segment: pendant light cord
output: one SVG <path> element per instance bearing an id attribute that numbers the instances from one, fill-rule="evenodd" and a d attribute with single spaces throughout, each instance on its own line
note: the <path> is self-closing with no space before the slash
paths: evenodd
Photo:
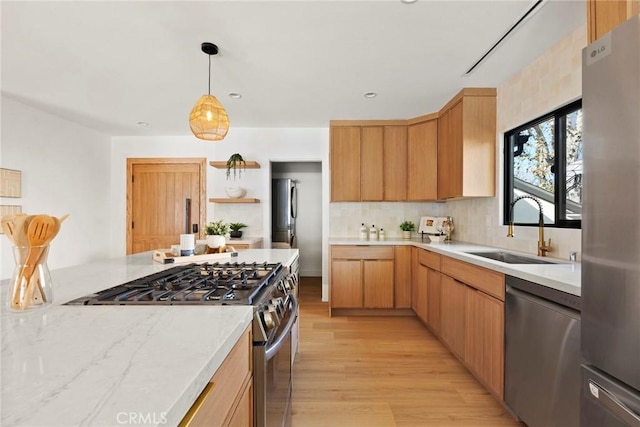
<path id="1" fill-rule="evenodd" d="M 210 96 L 211 92 L 211 59 L 211 55 L 208 55 L 209 59 L 209 71 L 208 88 L 208 93 Z"/>

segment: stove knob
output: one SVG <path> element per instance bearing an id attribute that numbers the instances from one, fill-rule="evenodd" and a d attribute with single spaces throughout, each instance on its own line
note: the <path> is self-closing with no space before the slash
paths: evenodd
<path id="1" fill-rule="evenodd" d="M 275 305 L 269 304 L 268 309 L 268 311 L 274 319 L 274 320 L 278 325 L 280 323 L 282 312 L 279 306 Z"/>
<path id="2" fill-rule="evenodd" d="M 263 315 L 264 322 L 267 329 L 268 330 L 270 330 L 276 327 L 276 323 L 275 322 L 273 316 L 271 312 L 264 312 Z"/>

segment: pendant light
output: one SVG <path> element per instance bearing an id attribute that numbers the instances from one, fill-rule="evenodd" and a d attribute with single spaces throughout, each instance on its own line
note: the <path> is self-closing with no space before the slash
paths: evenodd
<path id="1" fill-rule="evenodd" d="M 204 42 L 201 46 L 202 51 L 209 56 L 209 69 L 208 94 L 201 97 L 191 111 L 189 121 L 191 130 L 196 137 L 200 139 L 212 141 L 218 141 L 224 139 L 228 131 L 229 125 L 228 115 L 224 108 L 215 96 L 211 96 L 211 56 L 218 54 L 218 47 L 212 43 Z"/>

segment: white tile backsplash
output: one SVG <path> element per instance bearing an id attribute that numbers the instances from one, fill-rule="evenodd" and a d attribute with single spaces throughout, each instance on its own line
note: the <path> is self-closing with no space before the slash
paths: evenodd
<path id="1" fill-rule="evenodd" d="M 421 216 L 443 216 L 445 203 L 401 202 L 342 202 L 330 204 L 330 238 L 357 238 L 362 223 L 369 227 L 374 224 L 377 229 L 383 228 L 387 238 L 401 238 L 401 232 L 399 225 L 406 220 L 415 222 L 417 228 Z"/>

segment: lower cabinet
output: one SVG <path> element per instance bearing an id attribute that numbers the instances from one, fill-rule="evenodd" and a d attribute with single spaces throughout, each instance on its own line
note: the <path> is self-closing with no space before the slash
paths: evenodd
<path id="1" fill-rule="evenodd" d="M 380 308 L 385 309 L 394 308 L 394 283 L 395 279 L 394 262 L 394 246 L 332 246 L 331 251 L 330 295 L 330 308 Z"/>
<path id="2" fill-rule="evenodd" d="M 179 427 L 208 427 L 221 426 L 248 427 L 253 425 L 252 352 L 251 325 L 249 326 L 235 345 L 191 408 L 180 423 Z"/>
<path id="3" fill-rule="evenodd" d="M 504 392 L 504 302 L 473 288 L 467 287 L 466 298 L 466 322 L 465 361 L 476 376 L 484 385 L 502 399 Z"/>
<path id="4" fill-rule="evenodd" d="M 444 342 L 448 345 L 452 352 L 462 359 L 464 359 L 465 353 L 466 331 L 465 314 L 467 286 L 446 275 L 442 277 L 441 298 L 441 336 Z"/>
<path id="5" fill-rule="evenodd" d="M 428 268 L 421 264 L 418 264 L 417 269 L 417 276 L 413 282 L 416 291 L 413 294 L 414 299 L 412 306 L 416 314 L 423 322 L 427 323 L 428 313 L 428 272 Z"/>
<path id="6" fill-rule="evenodd" d="M 441 283 L 442 277 L 440 272 L 432 269 L 428 267 L 427 274 L 427 293 L 428 297 L 427 302 L 427 319 L 426 321 L 436 335 L 441 335 Z"/>

